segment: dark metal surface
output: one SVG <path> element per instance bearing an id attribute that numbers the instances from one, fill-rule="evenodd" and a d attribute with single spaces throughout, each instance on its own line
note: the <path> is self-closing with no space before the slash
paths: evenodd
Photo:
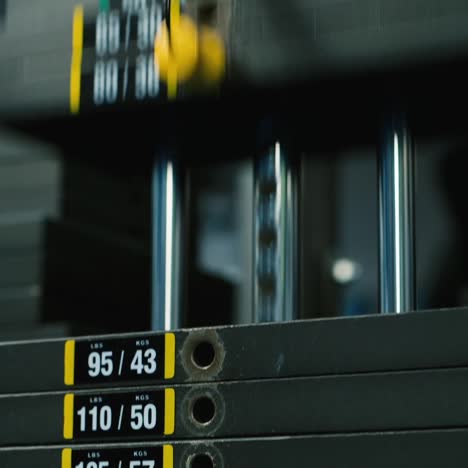
<path id="1" fill-rule="evenodd" d="M 468 462 L 466 447 L 468 436 L 468 430 L 447 430 L 441 431 L 430 430 L 426 431 L 337 435 L 271 438 L 265 439 L 250 439 L 174 442 L 174 468 L 192 468 L 187 462 L 192 455 L 207 454 L 215 456 L 218 463 L 215 468 L 257 468 L 264 465 L 273 468 L 283 468 L 291 465 L 299 467 L 333 468 L 337 466 L 345 466 L 349 468 L 372 468 L 376 466 L 383 468 L 439 468 L 444 465 L 453 468 L 464 468 Z M 61 447 L 32 447 L 26 448 L 0 449 L 0 467 L 5 468 L 23 468 L 29 466 L 36 468 L 61 468 Z M 154 447 L 160 445 L 156 443 L 144 443 L 125 447 Z M 111 447 L 101 445 L 97 447 L 79 447 L 93 451 Z M 123 446 L 111 446 L 117 450 Z"/>
<path id="2" fill-rule="evenodd" d="M 468 326 L 468 309 L 459 309 L 408 313 L 401 315 L 394 315 L 323 319 L 280 324 L 273 324 L 180 331 L 176 333 L 176 370 L 173 382 L 276 378 L 360 372 L 389 371 L 447 367 L 468 366 L 468 347 L 466 343 L 466 330 Z M 0 344 L 0 367 L 2 371 L 0 382 L 0 393 L 9 393 L 56 390 L 64 389 L 64 340 L 59 340 Z M 191 355 L 197 344 L 204 342 L 213 344 L 215 351 L 214 363 L 204 369 L 194 366 Z M 138 336 L 144 338 L 147 334 L 114 336 Z M 399 338 L 395 348 L 395 337 Z M 147 383 L 157 383 L 149 379 Z"/>
<path id="3" fill-rule="evenodd" d="M 293 435 L 316 433 L 327 433 L 459 428 L 468 427 L 468 403 L 466 399 L 468 388 L 468 368 L 460 369 L 432 370 L 391 373 L 374 373 L 319 377 L 211 384 L 175 385 L 175 432 L 169 436 L 160 436 L 163 440 L 197 438 Z M 0 397 L 0 404 L 0 443 L 5 446 L 63 443 L 64 423 L 63 419 L 64 393 Z M 105 433 L 105 441 L 154 440 L 159 437 L 149 433 L 123 436 L 117 431 Z M 209 399 L 214 407 L 214 414 L 207 417 L 194 410 L 200 399 Z M 78 438 L 77 441 L 102 442 L 103 432 Z M 129 395 L 132 391 L 139 395 L 155 388 L 140 388 L 112 391 Z M 103 391 L 76 392 L 75 395 L 97 397 L 110 392 Z M 75 417 L 78 421 L 77 410 L 75 406 Z"/>

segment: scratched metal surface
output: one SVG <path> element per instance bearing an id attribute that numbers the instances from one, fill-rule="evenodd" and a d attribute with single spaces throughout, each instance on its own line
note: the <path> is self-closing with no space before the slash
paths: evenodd
<path id="1" fill-rule="evenodd" d="M 176 331 L 176 372 L 173 383 L 264 379 L 379 371 L 390 371 L 452 367 L 468 367 L 468 349 L 465 331 L 468 327 L 468 309 L 426 311 L 400 315 L 394 315 L 316 319 L 289 323 L 226 327 L 207 329 Z M 65 389 L 64 380 L 64 339 L 0 344 L 0 367 L 2 371 L 0 382 L 0 393 L 11 393 L 58 390 Z M 205 369 L 200 369 L 192 364 L 192 351 L 199 342 L 208 342 L 214 345 L 216 357 L 212 365 Z M 106 386 L 122 386 L 122 383 L 109 381 Z M 122 336 L 151 336 L 151 334 L 134 335 L 114 335 L 118 338 Z M 156 384 L 154 380 L 148 379 L 147 384 Z M 398 346 L 394 345 L 398 336 Z"/>
<path id="2" fill-rule="evenodd" d="M 468 368 L 388 373 L 370 373 L 256 381 L 182 385 L 172 386 L 175 390 L 175 432 L 171 435 L 161 436 L 150 432 L 125 435 L 117 430 L 114 417 L 113 432 L 98 432 L 71 440 L 70 443 L 94 443 L 147 440 L 164 440 L 295 435 L 410 430 L 468 428 L 468 402 L 465 395 L 468 390 Z M 57 444 L 63 443 L 64 415 L 64 393 L 8 395 L 0 397 L 0 446 Z M 214 415 L 204 424 L 197 423 L 192 408 L 201 397 L 210 399 L 214 405 Z M 162 387 L 136 387 L 131 389 L 122 389 L 81 392 L 75 392 L 76 396 L 97 396 L 120 391 L 140 395 Z M 125 402 L 125 418 L 129 418 L 129 396 Z"/>
<path id="3" fill-rule="evenodd" d="M 465 468 L 468 462 L 466 447 L 468 440 L 468 431 L 464 429 L 440 431 L 431 430 L 425 431 L 337 435 L 248 439 L 203 441 L 198 440 L 174 443 L 174 468 L 192 468 L 191 456 L 207 454 L 214 461 L 216 468 L 256 468 L 266 466 L 273 468 L 283 468 L 290 465 L 300 468 L 330 468 L 343 465 L 349 468 L 373 468 L 377 465 L 381 468 L 407 467 L 418 468 L 439 468 L 444 465 L 453 468 Z M 5 468 L 23 468 L 29 466 L 36 468 L 61 468 L 61 447 L 29 447 L 24 448 L 0 449 L 0 467 Z M 101 444 L 99 447 L 82 447 L 90 452 L 97 452 L 111 447 Z M 161 444 L 156 443 L 146 443 L 124 447 L 157 447 Z M 118 450 L 123 446 L 111 446 Z"/>

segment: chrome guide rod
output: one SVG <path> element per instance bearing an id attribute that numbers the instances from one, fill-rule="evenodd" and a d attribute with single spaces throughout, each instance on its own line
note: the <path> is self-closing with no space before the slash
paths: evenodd
<path id="1" fill-rule="evenodd" d="M 416 306 L 415 293 L 415 230 L 414 207 L 414 155 L 411 137 L 405 117 L 394 114 L 386 121 L 381 142 L 378 166 L 379 204 L 379 296 L 381 313 L 401 313 L 414 310 Z"/>
<path id="2" fill-rule="evenodd" d="M 262 156 L 255 161 L 254 180 L 254 262 L 253 266 L 254 278 L 253 304 L 254 322 L 275 322 L 288 321 L 298 318 L 297 296 L 298 270 L 297 240 L 298 230 L 297 182 L 291 161 L 280 143 L 276 143 Z"/>
<path id="3" fill-rule="evenodd" d="M 159 157 L 154 164 L 152 178 L 152 241 L 153 245 L 152 258 L 152 330 L 169 330 L 181 328 L 183 324 L 182 319 L 182 240 L 183 191 L 180 168 L 172 157 Z"/>

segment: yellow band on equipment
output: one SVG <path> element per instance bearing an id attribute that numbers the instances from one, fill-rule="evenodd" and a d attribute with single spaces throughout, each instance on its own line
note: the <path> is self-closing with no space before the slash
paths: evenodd
<path id="1" fill-rule="evenodd" d="M 164 435 L 172 435 L 175 430 L 175 390 L 170 388 L 171 389 L 165 389 L 165 402 L 164 423 Z"/>
<path id="2" fill-rule="evenodd" d="M 62 461 L 61 468 L 72 468 L 72 449 L 68 448 L 62 450 Z"/>
<path id="3" fill-rule="evenodd" d="M 173 462 L 173 446 L 169 445 L 164 445 L 163 448 L 163 468 L 173 468 L 174 463 Z"/>
<path id="4" fill-rule="evenodd" d="M 75 340 L 69 340 L 65 342 L 64 357 L 64 381 L 65 385 L 70 386 L 74 385 L 74 377 L 75 355 Z"/>
<path id="5" fill-rule="evenodd" d="M 74 394 L 66 394 L 64 398 L 64 416 L 63 433 L 64 439 L 68 440 L 73 439 L 73 431 L 74 409 Z"/>
<path id="6" fill-rule="evenodd" d="M 172 333 L 167 333 L 165 336 L 165 358 L 164 379 L 172 379 L 175 374 L 175 335 Z"/>
<path id="7" fill-rule="evenodd" d="M 70 110 L 72 114 L 78 114 L 80 109 L 81 78 L 81 74 L 83 50 L 84 17 L 84 9 L 82 5 L 77 5 L 74 10 L 73 21 L 73 34 L 72 55 L 70 77 Z"/>

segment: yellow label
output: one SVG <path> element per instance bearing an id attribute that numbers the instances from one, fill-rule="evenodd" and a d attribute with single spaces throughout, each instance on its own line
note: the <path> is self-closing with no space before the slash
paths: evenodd
<path id="1" fill-rule="evenodd" d="M 63 433 L 64 439 L 68 440 L 73 439 L 73 430 L 74 408 L 74 394 L 66 394 L 64 398 L 64 416 Z"/>
<path id="2" fill-rule="evenodd" d="M 165 358 L 164 379 L 170 379 L 174 378 L 175 372 L 175 334 L 171 333 L 167 333 L 165 336 Z"/>
<path id="3" fill-rule="evenodd" d="M 62 450 L 62 463 L 61 468 L 72 468 L 72 450 L 68 448 Z"/>
<path id="4" fill-rule="evenodd" d="M 169 445 L 164 445 L 163 448 L 163 468 L 173 468 L 174 463 L 173 462 L 173 446 Z"/>
<path id="5" fill-rule="evenodd" d="M 204 85 L 215 86 L 223 79 L 226 71 L 227 54 L 225 45 L 222 35 L 215 29 L 205 26 L 199 27 L 188 15 L 181 12 L 180 0 L 171 0 L 170 17 L 162 22 L 154 41 L 154 60 L 160 79 L 167 83 L 168 99 L 177 98 L 178 85 L 195 78 L 201 81 Z"/>
<path id="6" fill-rule="evenodd" d="M 178 84 L 188 81 L 193 75 L 196 70 L 199 58 L 199 48 L 197 27 L 194 22 L 186 15 L 176 15 L 176 19 L 171 18 L 170 25 L 171 25 L 170 32 L 166 21 L 163 21 L 154 42 L 154 60 L 157 65 L 160 79 L 167 83 L 169 98 L 175 98 L 177 94 L 177 88 Z"/>
<path id="7" fill-rule="evenodd" d="M 74 385 L 74 376 L 75 354 L 75 340 L 69 340 L 65 342 L 64 357 L 64 381 L 65 385 L 69 386 Z"/>
<path id="8" fill-rule="evenodd" d="M 180 0 L 172 0 L 170 6 L 170 13 L 171 29 L 172 27 L 173 26 L 178 26 L 180 18 L 181 10 Z"/>
<path id="9" fill-rule="evenodd" d="M 175 430 L 175 389 L 165 389 L 165 398 L 164 431 L 164 435 L 172 435 Z"/>
<path id="10" fill-rule="evenodd" d="M 80 108 L 81 74 L 83 50 L 84 18 L 84 9 L 82 5 L 77 5 L 74 10 L 73 22 L 72 55 L 70 75 L 70 110 L 73 115 L 79 113 Z"/>

